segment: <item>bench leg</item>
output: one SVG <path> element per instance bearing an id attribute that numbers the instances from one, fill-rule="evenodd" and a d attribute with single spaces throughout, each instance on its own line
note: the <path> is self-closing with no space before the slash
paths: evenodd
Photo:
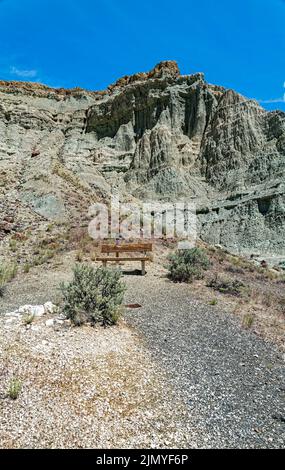
<path id="1" fill-rule="evenodd" d="M 146 272 L 145 271 L 145 261 L 141 261 L 141 275 L 144 276 Z"/>
<path id="2" fill-rule="evenodd" d="M 102 264 L 105 269 L 107 266 L 107 261 L 103 261 Z"/>

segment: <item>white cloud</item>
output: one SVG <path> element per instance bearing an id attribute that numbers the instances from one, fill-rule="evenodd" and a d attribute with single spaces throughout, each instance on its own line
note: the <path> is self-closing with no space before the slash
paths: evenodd
<path id="1" fill-rule="evenodd" d="M 261 103 L 265 104 L 276 103 L 284 103 L 285 101 L 285 96 L 282 98 L 283 97 L 275 99 L 263 100 L 258 100 L 260 104 Z"/>
<path id="2" fill-rule="evenodd" d="M 35 78 L 37 75 L 37 70 L 31 69 L 33 70 L 28 70 L 20 69 L 14 66 L 13 65 L 10 69 L 10 74 L 22 78 Z"/>

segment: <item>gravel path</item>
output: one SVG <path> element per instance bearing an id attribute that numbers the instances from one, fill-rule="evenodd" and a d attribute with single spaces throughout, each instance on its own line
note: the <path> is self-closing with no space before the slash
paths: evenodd
<path id="1" fill-rule="evenodd" d="M 136 333 L 122 324 L 108 329 L 88 327 L 74 328 L 67 328 L 60 326 L 53 328 L 45 326 L 46 317 L 38 318 L 28 329 L 20 322 L 6 323 L 5 318 L 0 317 L 0 448 L 161 448 L 170 447 L 175 443 L 180 448 L 186 448 L 190 439 L 192 446 L 197 446 L 195 435 L 187 421 L 187 410 L 183 401 L 179 399 L 164 373 L 145 348 Z M 20 380 L 21 388 L 18 398 L 14 401 L 7 395 L 12 378 Z"/>
<path id="2" fill-rule="evenodd" d="M 6 366 L 5 379 L 1 381 L 3 394 L 12 375 L 22 370 L 27 372 L 23 394 L 15 403 L 0 399 L 2 445 L 14 447 L 37 446 L 84 447 L 135 447 L 278 448 L 285 447 L 285 396 L 284 357 L 271 343 L 267 343 L 253 332 L 241 328 L 239 317 L 223 311 L 220 303 L 214 306 L 198 299 L 193 286 L 171 283 L 163 277 L 164 270 L 152 264 L 146 276 L 124 276 L 128 286 L 126 302 L 142 304 L 142 308 L 127 310 L 125 317 L 128 327 L 103 330 L 77 329 L 63 334 L 43 327 L 36 331 L 25 332 L 23 327 L 2 330 L 0 341 Z M 70 268 L 74 263 L 72 258 L 66 257 L 63 264 L 52 270 L 36 270 L 12 282 L 0 304 L 0 311 L 4 312 L 29 302 L 36 304 L 50 300 L 57 302 L 59 281 L 70 279 Z M 55 386 L 44 388 L 37 382 L 38 372 L 44 376 L 57 374 L 65 379 L 65 373 L 78 375 L 76 379 L 81 387 L 75 394 L 69 394 L 66 409 L 65 398 L 57 394 L 52 406 L 47 406 Z M 95 398 L 91 408 L 92 417 L 81 413 L 80 408 L 89 388 L 105 389 L 108 382 L 113 388 L 106 389 L 105 400 Z M 36 346 L 43 343 L 51 345 L 43 355 L 45 361 L 37 360 Z M 124 395 L 123 412 L 115 399 L 118 389 Z M 110 362 L 110 345 L 117 344 L 118 350 Z M 80 357 L 80 365 L 74 370 L 73 356 Z M 19 419 L 24 419 L 22 434 L 17 431 Z M 92 375 L 94 364 L 100 369 L 100 373 Z M 80 380 L 81 369 L 86 369 L 85 379 Z M 72 359 L 67 368 L 65 354 Z M 112 403 L 110 410 L 105 401 L 110 399 Z M 127 389 L 120 379 L 129 381 Z M 19 353 L 17 347 L 24 348 L 25 354 Z M 98 434 L 93 432 L 99 426 L 102 431 Z M 27 431 L 32 425 L 34 431 L 32 435 Z M 34 360 L 38 369 L 33 370 Z M 60 431 L 54 434 L 55 426 Z"/>
<path id="3" fill-rule="evenodd" d="M 170 379 L 188 405 L 188 419 L 196 430 L 199 441 L 199 447 L 256 448 L 279 448 L 285 446 L 285 391 L 284 358 L 273 346 L 249 331 L 242 329 L 237 318 L 233 315 L 221 312 L 221 307 L 204 304 L 193 298 L 192 286 L 174 284 L 150 272 L 145 278 L 128 277 L 128 301 L 141 303 L 142 308 L 129 311 L 127 318 L 128 322 L 143 334 L 148 348 L 152 351 L 153 357 L 167 370 Z"/>

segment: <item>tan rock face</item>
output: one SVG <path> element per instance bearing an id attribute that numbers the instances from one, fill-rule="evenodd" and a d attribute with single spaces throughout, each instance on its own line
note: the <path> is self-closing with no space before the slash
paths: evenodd
<path id="1" fill-rule="evenodd" d="M 43 85 L 20 82 L 0 82 L 0 207 L 4 215 L 15 217 L 17 223 L 24 213 L 28 223 L 29 216 L 52 220 L 76 220 L 86 213 L 90 203 L 108 198 L 115 186 L 126 199 L 130 197 L 175 200 L 179 198 L 195 200 L 198 207 L 200 236 L 210 242 L 224 245 L 233 250 L 285 252 L 284 230 L 285 218 L 284 174 L 285 170 L 285 114 L 279 111 L 267 112 L 256 103 L 243 97 L 231 90 L 206 83 L 202 74 L 181 76 L 176 61 L 163 61 L 149 72 L 124 77 L 102 92 L 89 92 L 77 88 L 72 90 L 52 89 Z"/>

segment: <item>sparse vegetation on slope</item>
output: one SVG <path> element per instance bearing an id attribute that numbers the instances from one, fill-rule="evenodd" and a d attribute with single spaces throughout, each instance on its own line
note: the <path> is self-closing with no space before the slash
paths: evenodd
<path id="1" fill-rule="evenodd" d="M 5 291 L 6 285 L 9 282 L 16 276 L 17 272 L 17 266 L 14 262 L 9 264 L 4 264 L 0 265 L 0 297 L 2 297 L 3 296 Z"/>
<path id="2" fill-rule="evenodd" d="M 209 280 L 207 284 L 207 286 L 212 288 L 217 291 L 228 294 L 240 296 L 241 295 L 246 291 L 246 287 L 244 283 L 236 279 L 231 279 L 219 276 L 216 275 L 216 276 Z"/>

